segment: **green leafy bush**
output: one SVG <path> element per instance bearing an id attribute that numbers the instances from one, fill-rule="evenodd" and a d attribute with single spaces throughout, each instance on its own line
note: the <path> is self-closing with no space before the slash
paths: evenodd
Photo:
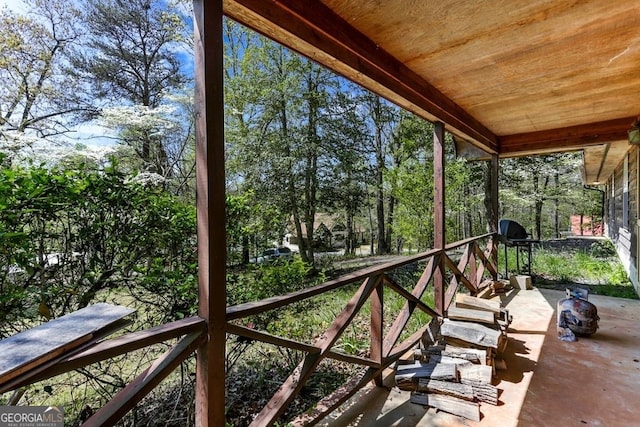
<path id="1" fill-rule="evenodd" d="M 10 334 L 35 321 L 59 316 L 99 300 L 105 291 L 115 289 L 129 289 L 129 296 L 151 304 L 156 320 L 160 322 L 194 313 L 196 304 L 197 255 L 195 249 L 196 216 L 194 207 L 183 203 L 159 189 L 151 188 L 133 180 L 113 166 L 101 171 L 94 170 L 33 167 L 14 167 L 0 169 L 0 284 L 0 336 Z"/>

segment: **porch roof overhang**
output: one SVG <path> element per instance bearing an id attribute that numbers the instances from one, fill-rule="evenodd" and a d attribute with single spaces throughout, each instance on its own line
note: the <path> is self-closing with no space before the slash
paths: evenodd
<path id="1" fill-rule="evenodd" d="M 427 120 L 443 122 L 451 134 L 492 154 L 507 157 L 584 150 L 584 183 L 594 183 L 606 180 L 628 149 L 627 132 L 640 112 L 640 0 L 591 0 L 578 2 L 567 0 L 494 0 L 480 4 L 456 0 L 425 1 L 393 0 L 327 0 L 309 1 L 287 0 L 223 0 L 224 13 L 233 19 L 320 63 Z"/>

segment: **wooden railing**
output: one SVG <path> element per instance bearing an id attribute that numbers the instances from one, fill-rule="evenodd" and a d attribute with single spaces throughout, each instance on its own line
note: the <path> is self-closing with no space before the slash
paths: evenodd
<path id="1" fill-rule="evenodd" d="M 443 249 L 436 249 L 351 273 L 313 287 L 296 292 L 259 301 L 227 307 L 227 332 L 254 340 L 305 352 L 303 359 L 253 421 L 252 426 L 272 425 L 299 393 L 323 359 L 330 358 L 359 365 L 367 368 L 363 375 L 352 380 L 319 402 L 311 413 L 307 413 L 295 420 L 294 424 L 312 424 L 336 408 L 370 381 L 381 384 L 383 371 L 419 342 L 429 325 L 424 325 L 402 342 L 398 342 L 411 316 L 416 309 L 423 311 L 434 319 L 445 315 L 423 302 L 423 297 L 436 272 L 440 271 L 444 277 L 449 277 L 449 284 L 439 292 L 444 298 L 444 312 L 451 303 L 461 284 L 472 294 L 481 291 L 484 277 L 497 278 L 497 240 L 493 233 L 450 244 Z M 359 282 L 360 286 L 341 312 L 327 329 L 311 344 L 273 335 L 233 323 L 240 319 L 289 305 Z M 368 299 L 371 303 L 370 340 L 369 357 L 354 356 L 335 351 L 333 347 Z M 392 279 L 388 273 L 400 267 L 418 262 L 427 262 L 421 276 L 410 292 Z M 385 286 L 406 300 L 403 307 L 385 336 L 383 336 L 384 289 Z M 487 247 L 483 251 L 478 244 L 487 240 Z M 455 263 L 452 251 L 460 258 Z"/>
<path id="2" fill-rule="evenodd" d="M 254 302 L 228 307 L 226 311 L 226 329 L 228 333 L 303 352 L 306 355 L 251 424 L 257 426 L 272 425 L 297 395 L 323 359 L 328 358 L 366 367 L 365 373 L 353 379 L 319 402 L 313 411 L 299 417 L 294 424 L 313 424 L 338 406 L 372 380 L 381 383 L 383 371 L 396 361 L 419 341 L 430 325 L 424 325 L 403 341 L 398 342 L 416 308 L 435 319 L 445 314 L 423 302 L 424 295 L 437 272 L 449 277 L 448 287 L 439 291 L 444 297 L 444 310 L 449 306 L 461 284 L 472 294 L 480 291 L 485 277 L 497 278 L 497 242 L 495 234 L 486 234 L 395 261 L 363 269 L 313 287 L 285 295 Z M 89 426 L 113 425 L 126 414 L 208 338 L 206 323 L 203 318 L 193 317 L 104 341 L 99 341 L 105 336 L 96 336 L 84 344 L 8 381 L 0 380 L 0 393 L 16 389 L 51 377 L 154 344 L 181 337 L 174 345 L 82 425 Z M 359 282 L 360 286 L 342 311 L 312 345 L 306 343 L 256 330 L 237 324 L 238 320 L 279 308 Z M 370 330 L 371 341 L 368 358 L 337 352 L 333 347 L 367 301 L 371 300 Z M 387 332 L 383 337 L 383 290 L 386 286 L 406 301 Z M 426 267 L 410 292 L 392 279 L 388 274 L 397 268 L 418 262 L 426 262 Z M 484 240 L 487 244 L 483 251 L 479 244 Z M 456 264 L 452 252 L 460 256 Z"/>

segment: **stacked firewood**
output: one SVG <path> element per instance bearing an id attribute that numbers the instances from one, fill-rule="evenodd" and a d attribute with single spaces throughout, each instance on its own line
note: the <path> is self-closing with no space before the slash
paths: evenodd
<path id="1" fill-rule="evenodd" d="M 455 303 L 448 309 L 447 318 L 438 321 L 434 319 L 419 348 L 415 349 L 412 361 L 401 361 L 396 364 L 395 369 L 396 384 L 400 389 L 411 391 L 411 402 L 435 408 L 476 421 L 480 421 L 480 402 L 494 405 L 498 405 L 498 388 L 491 384 L 496 368 L 507 368 L 500 356 L 507 344 L 507 331 L 511 318 L 506 310 L 502 308 L 499 301 L 490 300 L 458 294 Z"/>

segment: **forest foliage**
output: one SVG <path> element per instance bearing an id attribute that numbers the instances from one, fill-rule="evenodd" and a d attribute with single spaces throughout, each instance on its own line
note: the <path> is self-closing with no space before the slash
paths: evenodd
<path id="1" fill-rule="evenodd" d="M 382 254 L 429 249 L 433 243 L 432 196 L 433 192 L 433 125 L 228 19 L 225 23 L 225 133 L 227 160 L 228 226 L 228 255 L 231 264 L 246 264 L 266 247 L 282 243 L 286 235 L 297 237 L 301 258 L 310 264 L 326 236 L 318 235 L 318 215 L 331 214 L 346 228 L 345 253 L 354 255 L 358 246 L 367 246 L 372 253 Z M 2 27 L 24 29 L 18 32 L 3 32 L 0 48 L 4 54 L 0 72 L 6 82 L 0 94 L 0 140 L 6 166 L 43 163 L 73 172 L 74 163 L 89 161 L 105 167 L 116 161 L 121 172 L 133 176 L 141 173 L 153 175 L 165 192 L 193 205 L 195 197 L 192 88 L 189 16 L 183 5 L 147 0 L 128 1 L 126 11 L 118 1 L 89 1 L 79 6 L 62 0 L 31 0 L 28 14 L 2 10 Z M 500 216 L 518 220 L 537 238 L 557 237 L 568 228 L 570 214 L 599 215 L 598 195 L 581 188 L 577 156 L 570 153 L 501 161 Z M 446 198 L 447 242 L 485 233 L 488 227 L 484 205 L 487 162 L 469 162 L 456 156 L 452 135 L 446 134 Z M 107 155 L 90 155 L 91 141 L 68 142 L 73 124 L 92 119 L 112 142 L 102 149 Z"/>

